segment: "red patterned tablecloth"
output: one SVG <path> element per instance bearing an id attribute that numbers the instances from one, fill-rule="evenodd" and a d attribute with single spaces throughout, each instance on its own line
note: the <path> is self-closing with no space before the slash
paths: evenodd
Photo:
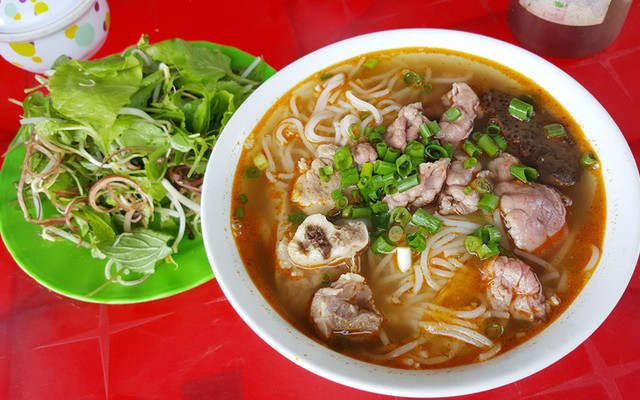
<path id="1" fill-rule="evenodd" d="M 321 399 L 383 399 L 388 397 L 355 390 L 311 374 L 278 354 L 253 333 L 232 309 L 215 280 L 170 298 L 132 305 L 98 305 L 71 300 L 44 289 L 19 268 L 4 247 L 0 249 L 0 398 L 21 399 Z M 142 33 L 149 34 L 153 42 L 175 37 L 191 40 L 206 40 L 238 47 L 264 58 L 277 69 L 320 47 L 348 37 L 379 30 L 416 27 L 448 28 L 478 33 L 518 44 L 506 26 L 507 0 L 360 1 L 214 1 L 111 0 L 111 32 L 98 57 L 117 52 L 136 42 Z M 640 317 L 640 272 L 636 271 L 621 301 L 605 322 L 586 342 L 557 363 L 526 379 L 494 390 L 465 397 L 471 399 L 634 399 L 640 397 Z M 640 107 L 640 4 L 635 1 L 619 38 L 608 49 L 585 59 L 549 59 L 580 82 L 601 102 L 618 124 L 627 139 L 636 159 L 640 162 L 640 134 L 637 123 Z M 4 62 L 0 62 L 0 99 L 24 97 L 23 89 L 37 85 L 33 76 Z M 5 149 L 19 127 L 20 108 L 2 100 L 0 111 L 0 148 Z"/>

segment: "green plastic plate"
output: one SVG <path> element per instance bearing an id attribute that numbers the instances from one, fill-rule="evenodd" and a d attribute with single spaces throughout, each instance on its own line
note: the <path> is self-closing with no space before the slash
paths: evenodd
<path id="1" fill-rule="evenodd" d="M 178 253 L 173 256 L 178 266 L 168 264 L 159 266 L 153 274 L 139 284 L 127 286 L 116 283 L 106 283 L 105 270 L 106 261 L 92 258 L 89 250 L 85 248 L 77 248 L 73 243 L 65 241 L 52 242 L 42 239 L 39 235 L 41 228 L 25 221 L 17 202 L 16 183 L 19 179 L 25 150 L 23 146 L 19 146 L 6 155 L 0 174 L 0 232 L 7 248 L 16 262 L 25 272 L 42 285 L 55 292 L 72 298 L 88 302 L 118 304 L 135 303 L 168 297 L 198 286 L 214 277 L 207 258 L 201 237 L 191 240 L 186 239 L 181 242 Z M 196 42 L 197 45 L 212 48 L 218 48 L 232 59 L 232 69 L 246 68 L 254 61 L 255 57 L 236 48 L 205 42 Z M 265 80 L 276 72 L 268 65 L 263 74 Z"/>

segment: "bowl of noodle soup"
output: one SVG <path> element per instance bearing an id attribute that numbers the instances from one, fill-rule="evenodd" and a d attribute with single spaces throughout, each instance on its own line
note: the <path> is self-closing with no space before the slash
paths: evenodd
<path id="1" fill-rule="evenodd" d="M 373 33 L 337 42 L 295 61 L 264 83 L 234 114 L 213 150 L 204 180 L 202 217 L 203 235 L 208 257 L 222 290 L 244 321 L 273 348 L 305 369 L 336 382 L 375 393 L 412 397 L 439 397 L 474 393 L 514 382 L 547 367 L 580 345 L 606 318 L 623 294 L 637 262 L 640 242 L 639 213 L 640 185 L 634 159 L 621 132 L 603 107 L 575 80 L 538 56 L 502 41 L 464 32 L 429 29 L 412 29 Z M 498 110 L 505 98 L 533 104 L 540 126 L 562 125 L 560 141 L 583 162 L 571 168 L 548 156 L 536 161 L 522 146 L 511 164 L 534 168 L 537 181 L 523 183 L 510 176 L 502 183 L 493 168 L 515 144 L 529 139 L 509 137 L 514 124 L 506 110 Z M 539 218 L 548 235 L 539 240 L 518 236 L 507 198 L 520 198 L 509 190 L 515 187 L 547 193 L 531 195 L 559 210 Z M 467 196 L 477 191 L 475 208 L 464 212 L 447 209 L 444 199 L 454 181 L 444 177 L 431 195 L 408 196 L 438 168 L 452 176 L 455 162 L 474 175 L 459 188 Z M 308 199 L 317 187 L 332 184 L 328 200 Z M 466 137 L 451 140 L 445 135 L 467 119 Z M 471 110 L 459 96 L 470 87 L 478 98 Z M 375 152 L 362 160 L 355 148 L 364 143 Z M 354 318 L 346 322 L 332 313 L 346 307 Z M 520 275 L 511 288 L 507 274 L 515 268 Z M 501 151 L 479 144 L 491 136 Z M 407 134 L 399 144 L 390 139 L 401 130 Z M 501 144 L 494 131 L 497 125 L 508 143 Z M 486 205 L 494 191 L 500 204 Z M 507 306 L 499 305 L 508 286 Z M 488 179 L 492 188 L 482 191 L 482 183 Z M 559 215 L 561 220 L 554 229 L 550 221 Z M 373 181 L 387 182 L 369 191 Z M 431 138 L 427 125 L 438 126 Z M 485 151 L 475 153 L 466 141 Z M 347 165 L 338 154 L 347 151 Z M 385 174 L 384 166 L 398 167 Z M 482 241 L 476 247 L 468 237 Z M 383 155 L 396 157 L 383 162 Z"/>

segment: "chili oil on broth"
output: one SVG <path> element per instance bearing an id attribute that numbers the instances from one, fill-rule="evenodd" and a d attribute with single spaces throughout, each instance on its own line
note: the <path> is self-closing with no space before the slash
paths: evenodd
<path id="1" fill-rule="evenodd" d="M 280 130 L 280 137 L 285 139 L 285 150 L 276 155 L 279 128 L 288 118 L 297 117 L 305 126 L 319 96 L 318 86 L 326 82 L 327 75 L 347 74 L 347 81 L 364 88 L 373 88 L 383 79 L 396 79 L 392 92 L 370 102 L 378 104 L 391 99 L 401 106 L 418 101 L 423 103 L 425 116 L 436 120 L 446 109 L 440 98 L 450 90 L 454 78 L 464 78 L 479 96 L 490 89 L 497 89 L 518 96 L 524 93 L 534 95 L 537 112 L 544 108 L 562 123 L 583 151 L 592 151 L 579 126 L 563 107 L 545 91 L 529 79 L 503 66 L 482 58 L 448 50 L 408 48 L 372 53 L 353 58 L 316 73 L 294 87 L 275 103 L 256 126 L 246 141 L 234 179 L 231 208 L 244 207 L 244 218 L 236 218 L 233 211 L 231 223 L 236 244 L 247 271 L 263 296 L 287 321 L 311 338 L 319 342 L 307 314 L 309 303 L 295 304 L 278 290 L 276 279 L 276 244 L 282 233 L 281 227 L 289 214 L 301 212 L 288 199 L 294 179 L 295 165 L 300 158 L 312 159 L 312 150 L 318 146 L 306 144 L 296 134 L 294 124 Z M 328 347 L 364 361 L 400 368 L 441 368 L 481 361 L 480 353 L 489 358 L 508 350 L 533 337 L 564 312 L 577 296 L 593 272 L 584 268 L 592 257 L 594 247 L 599 251 L 602 246 L 606 216 L 604 186 L 601 171 L 586 169 L 580 182 L 562 192 L 574 202 L 567 209 L 567 224 L 562 243 L 535 254 L 517 256 L 532 267 L 542 284 L 547 299 L 553 296 L 555 301 L 545 321 L 536 323 L 520 322 L 511 318 L 500 338 L 492 339 L 499 347 L 481 349 L 445 336 L 426 335 L 424 330 L 415 328 L 418 321 L 425 324 L 460 319 L 447 314 L 451 310 L 462 310 L 471 315 L 487 304 L 479 270 L 481 262 L 474 256 L 460 252 L 454 257 L 461 265 L 451 277 L 431 276 L 437 289 L 431 289 L 425 281 L 417 294 L 409 291 L 396 295 L 401 286 L 416 282 L 417 275 L 403 274 L 395 267 L 394 256 L 376 256 L 367 248 L 359 256 L 361 272 L 373 293 L 375 303 L 385 317 L 385 340 L 328 343 Z M 265 146 L 270 147 L 270 164 L 276 168 L 257 178 L 246 178 L 243 173 Z M 423 76 L 429 75 L 434 88 L 431 93 L 409 88 L 402 81 L 402 70 L 412 70 Z M 488 315 L 486 310 L 481 317 L 468 318 L 467 323 L 483 333 L 495 323 L 504 323 L 504 319 Z M 478 212 L 469 218 L 478 225 L 492 223 L 493 217 Z M 323 120 L 316 129 L 320 134 L 330 136 L 334 125 Z M 398 116 L 396 110 L 384 115 L 382 125 L 387 126 Z M 363 65 L 363 61 L 370 58 L 380 60 L 373 70 Z M 405 356 L 390 357 L 394 351 L 414 346 Z M 344 91 L 349 88 L 357 97 L 363 97 L 347 82 L 338 100 L 344 100 Z M 290 231 L 295 231 L 296 223 L 285 223 Z M 238 199 L 244 193 L 249 201 L 245 204 Z M 420 261 L 420 255 L 413 254 L 414 264 Z M 446 275 L 446 268 L 439 266 L 440 272 Z M 424 207 L 431 213 L 436 208 Z"/>

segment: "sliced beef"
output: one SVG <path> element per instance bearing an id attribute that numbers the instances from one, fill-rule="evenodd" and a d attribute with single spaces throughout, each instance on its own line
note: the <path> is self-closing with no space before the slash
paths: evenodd
<path id="1" fill-rule="evenodd" d="M 299 175 L 294 184 L 291 195 L 291 199 L 305 214 L 326 213 L 334 208 L 334 202 L 331 196 L 332 192 L 341 187 L 341 178 L 340 171 L 336 170 L 334 174 L 330 175 L 328 182 L 324 182 L 320 177 L 318 170 L 327 165 L 333 165 L 333 156 L 337 148 L 335 145 L 320 145 L 317 150 L 314 159 L 310 164 L 306 159 L 301 159 L 298 163 L 298 171 Z"/>
<path id="2" fill-rule="evenodd" d="M 321 214 L 315 214 L 308 217 L 301 223 L 287 247 L 288 254 L 292 262 L 301 267 L 313 268 L 338 262 L 353 257 L 368 244 L 368 232 L 365 224 L 361 222 L 352 222 L 340 227 L 336 227 Z"/>
<path id="3" fill-rule="evenodd" d="M 368 336 L 378 334 L 384 319 L 381 313 L 375 306 L 370 288 L 366 284 L 364 278 L 360 275 L 352 273 L 345 273 L 329 287 L 319 289 L 313 297 L 310 309 L 310 317 L 317 332 L 323 340 L 329 340 L 335 335 L 363 335 Z"/>
<path id="4" fill-rule="evenodd" d="M 500 197 L 500 209 L 503 221 L 512 239 L 517 247 L 531 253 L 544 245 L 547 240 L 560 232 L 566 226 L 566 211 L 559 193 L 552 188 L 542 184 L 528 184 L 515 180 L 498 183 L 494 189 L 494 193 Z"/>
<path id="5" fill-rule="evenodd" d="M 442 142 L 450 143 L 456 146 L 467 137 L 472 130 L 474 121 L 480 109 L 480 102 L 478 97 L 471 87 L 464 83 L 461 82 L 452 84 L 452 89 L 444 96 L 444 100 L 447 106 L 454 106 L 460 111 L 461 115 L 452 122 L 444 113 L 439 123 L 441 130 L 434 136 Z"/>
<path id="6" fill-rule="evenodd" d="M 418 139 L 420 135 L 419 130 L 419 126 L 423 123 L 430 123 L 429 119 L 423 114 L 423 108 L 422 103 L 416 102 L 403 107 L 398 111 L 398 116 L 387 128 L 384 141 L 389 146 L 403 151 L 409 141 Z"/>
<path id="7" fill-rule="evenodd" d="M 513 175 L 511 175 L 510 168 L 513 165 L 517 165 L 521 163 L 517 158 L 512 155 L 508 153 L 503 153 L 496 158 L 490 161 L 487 167 L 489 172 L 488 177 L 495 183 L 514 180 L 515 179 Z"/>
<path id="8" fill-rule="evenodd" d="M 392 209 L 398 207 L 405 207 L 409 205 L 420 207 L 432 202 L 441 191 L 447 176 L 447 170 L 451 160 L 447 157 L 433 162 L 423 163 L 419 165 L 418 170 L 420 181 L 419 185 L 412 188 L 404 192 L 385 196 L 382 200 Z"/>
<path id="9" fill-rule="evenodd" d="M 491 259 L 485 263 L 482 269 L 483 279 L 486 285 L 486 294 L 492 309 L 500 311 L 508 311 L 514 318 L 522 320 L 531 320 L 544 318 L 548 311 L 549 306 L 545 299 L 540 282 L 531 268 L 519 259 L 500 256 Z"/>
<path id="10" fill-rule="evenodd" d="M 476 191 L 472 189 L 469 193 L 465 193 L 465 189 L 474 178 L 474 177 L 482 168 L 479 163 L 469 168 L 465 168 L 463 164 L 468 158 L 466 154 L 458 153 L 455 160 L 451 164 L 448 171 L 444 190 L 439 199 L 439 210 L 440 214 L 445 215 L 455 214 L 462 215 L 466 215 L 477 211 L 480 197 Z"/>
<path id="11" fill-rule="evenodd" d="M 513 96 L 496 90 L 492 90 L 482 96 L 482 101 L 488 118 L 494 119 L 501 128 L 508 145 L 507 151 L 518 157 L 524 164 L 535 168 L 540 173 L 540 182 L 556 186 L 570 186 L 579 181 L 582 173 L 580 162 L 580 150 L 569 132 L 563 137 L 547 138 L 544 133 L 543 126 L 557 122 L 552 117 L 541 112 L 537 113 L 528 121 L 520 121 L 509 114 L 508 110 L 509 104 Z"/>

